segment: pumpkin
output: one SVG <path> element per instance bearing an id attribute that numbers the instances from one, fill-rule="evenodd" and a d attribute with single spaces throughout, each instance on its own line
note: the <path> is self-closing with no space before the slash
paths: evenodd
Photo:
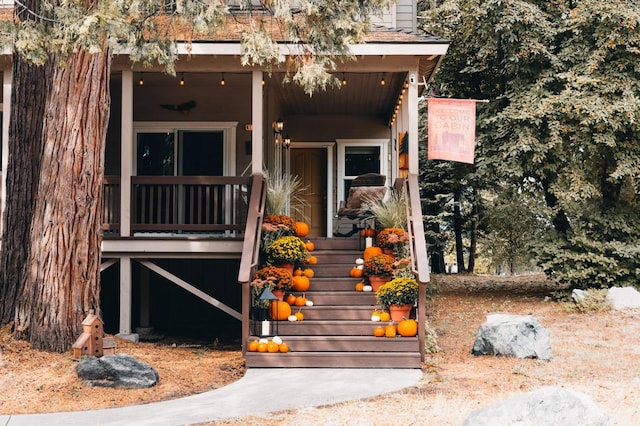
<path id="1" fill-rule="evenodd" d="M 397 337 L 396 336 L 396 326 L 392 324 L 389 324 L 384 327 L 384 335 L 389 338 Z"/>
<path id="2" fill-rule="evenodd" d="M 287 303 L 283 301 L 272 301 L 270 307 L 270 317 L 274 320 L 283 320 L 281 321 L 287 320 L 288 316 L 291 315 L 291 306 Z"/>
<path id="3" fill-rule="evenodd" d="M 312 255 L 311 255 L 306 258 L 306 263 L 313 265 L 317 264 L 318 262 L 317 257 Z"/>
<path id="4" fill-rule="evenodd" d="M 284 353 L 290 352 L 289 351 L 289 347 L 287 343 L 281 343 L 279 346 L 279 352 Z"/>
<path id="5" fill-rule="evenodd" d="M 258 352 L 264 353 L 267 352 L 268 348 L 268 344 L 266 343 L 259 343 L 258 348 Z"/>
<path id="6" fill-rule="evenodd" d="M 377 255 L 382 254 L 383 254 L 383 252 L 381 248 L 376 246 L 370 246 L 365 249 L 363 253 L 363 258 L 365 261 Z"/>
<path id="7" fill-rule="evenodd" d="M 305 237 L 307 236 L 309 232 L 309 228 L 308 224 L 304 222 L 298 221 L 297 223 L 296 221 L 294 227 L 296 236 L 301 237 Z"/>
<path id="8" fill-rule="evenodd" d="M 301 306 L 299 307 L 306 306 L 306 304 L 308 299 L 306 297 L 302 296 L 298 297 L 297 297 L 294 305 L 297 306 Z"/>
<path id="9" fill-rule="evenodd" d="M 304 314 L 300 311 L 299 311 L 294 314 L 298 322 L 299 321 L 303 321 L 304 319 Z"/>
<path id="10" fill-rule="evenodd" d="M 374 328 L 373 333 L 375 337 L 381 337 L 385 336 L 385 328 L 381 326 L 378 326 Z"/>
<path id="11" fill-rule="evenodd" d="M 293 274 L 293 276 L 299 276 L 303 275 L 303 270 L 300 268 L 296 268 Z"/>
<path id="12" fill-rule="evenodd" d="M 416 336 L 418 330 L 418 326 L 417 322 L 413 319 L 406 319 L 399 322 L 397 328 L 398 334 L 403 337 L 412 337 Z"/>
<path id="13" fill-rule="evenodd" d="M 315 250 L 315 245 L 312 241 L 308 240 L 305 243 L 305 248 L 310 252 Z"/>
<path id="14" fill-rule="evenodd" d="M 279 351 L 279 345 L 276 343 L 272 341 L 270 341 L 267 345 L 267 352 L 271 353 L 275 353 Z"/>
<path id="15" fill-rule="evenodd" d="M 386 322 L 390 321 L 390 316 L 389 312 L 384 311 L 379 313 L 381 322 Z"/>
<path id="16" fill-rule="evenodd" d="M 355 286 L 355 291 L 362 292 L 364 287 L 364 283 L 361 281 L 362 282 L 358 282 Z"/>
<path id="17" fill-rule="evenodd" d="M 363 270 L 355 266 L 350 270 L 350 275 L 351 277 L 360 278 L 363 276 Z"/>
<path id="18" fill-rule="evenodd" d="M 375 231 L 371 227 L 367 227 L 367 228 L 361 230 L 360 232 L 360 236 L 363 237 L 371 237 L 375 236 Z"/>
<path id="19" fill-rule="evenodd" d="M 278 336 L 274 336 L 272 339 L 272 341 L 278 344 L 280 344 L 284 341 L 281 340 L 283 339 Z"/>
<path id="20" fill-rule="evenodd" d="M 310 282 L 309 278 L 303 275 L 299 275 L 301 276 L 294 276 L 292 279 L 292 290 L 300 292 L 304 292 L 308 290 L 310 286 Z"/>
<path id="21" fill-rule="evenodd" d="M 289 315 L 287 319 L 290 322 L 295 322 L 297 321 L 297 317 L 296 316 L 292 314 L 293 315 Z"/>
<path id="22" fill-rule="evenodd" d="M 291 294 L 288 294 L 285 300 L 289 305 L 294 305 L 297 297 L 295 295 Z"/>
<path id="23" fill-rule="evenodd" d="M 248 346 L 248 350 L 251 352 L 257 352 L 258 350 L 259 343 L 257 340 L 253 340 L 249 342 Z"/>
<path id="24" fill-rule="evenodd" d="M 315 274 L 314 270 L 310 268 L 307 268 L 303 270 L 303 275 L 308 278 L 313 278 Z"/>

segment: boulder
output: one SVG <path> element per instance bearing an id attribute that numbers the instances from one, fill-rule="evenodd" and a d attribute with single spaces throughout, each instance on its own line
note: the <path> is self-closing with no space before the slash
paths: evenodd
<path id="1" fill-rule="evenodd" d="M 83 358 L 76 367 L 77 374 L 82 379 L 85 386 L 96 387 L 113 387 L 133 389 L 147 388 L 156 385 L 159 380 L 159 376 L 156 370 L 148 364 L 130 355 L 122 353 L 107 355 L 99 358 L 93 357 Z"/>
<path id="2" fill-rule="evenodd" d="M 613 287 L 608 290 L 607 299 L 613 310 L 631 309 L 640 308 L 640 293 L 634 287 Z"/>
<path id="3" fill-rule="evenodd" d="M 610 421 L 605 412 L 587 395 L 558 387 L 545 387 L 528 393 L 519 395 L 499 403 L 472 412 L 461 425 L 465 426 L 504 425 L 536 426 L 540 425 L 551 426 L 579 426 L 588 425 L 592 426 L 609 425 Z"/>
<path id="4" fill-rule="evenodd" d="M 548 360 L 552 357 L 548 331 L 544 329 L 536 318 L 530 315 L 491 314 L 487 316 L 487 321 L 479 327 L 472 351 L 472 355 L 483 355 L 506 356 L 521 358 L 537 358 L 543 360 Z"/>

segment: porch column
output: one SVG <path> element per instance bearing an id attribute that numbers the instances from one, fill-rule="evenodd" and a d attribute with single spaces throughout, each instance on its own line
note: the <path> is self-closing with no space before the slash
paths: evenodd
<path id="1" fill-rule="evenodd" d="M 121 137 L 121 175 L 120 192 L 121 196 L 120 203 L 120 237 L 127 237 L 131 236 L 131 217 L 130 213 L 131 189 L 131 178 L 133 171 L 133 88 L 133 72 L 125 69 L 122 73 Z"/>
<path id="2" fill-rule="evenodd" d="M 8 160 L 9 150 L 9 131 L 11 104 L 12 76 L 12 68 L 3 69 L 3 90 L 2 119 L 2 156 L 1 160 L 2 170 L 2 177 L 0 197 L 0 218 L 2 218 L 4 214 L 6 203 L 6 195 L 7 191 L 6 186 L 6 180 Z M 0 231 L 2 231 L 2 220 L 0 220 Z"/>
<path id="3" fill-rule="evenodd" d="M 131 321 L 132 315 L 132 281 L 131 256 L 122 256 L 120 259 L 120 305 L 119 328 L 118 337 L 136 342 L 138 341 L 138 335 L 131 332 L 132 325 Z"/>
<path id="4" fill-rule="evenodd" d="M 418 175 L 419 171 L 419 157 L 418 134 L 419 128 L 418 124 L 419 120 L 418 95 L 418 76 L 419 76 L 417 68 L 409 69 L 409 85 L 407 93 L 407 125 L 409 149 L 409 165 L 408 170 L 409 174 L 413 174 Z"/>
<path id="5" fill-rule="evenodd" d="M 263 153 L 263 133 L 264 129 L 263 122 L 263 71 L 253 71 L 252 74 L 252 144 L 252 174 L 262 173 Z"/>

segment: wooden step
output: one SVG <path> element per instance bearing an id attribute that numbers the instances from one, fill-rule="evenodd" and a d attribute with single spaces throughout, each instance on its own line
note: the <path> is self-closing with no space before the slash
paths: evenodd
<path id="1" fill-rule="evenodd" d="M 376 308 L 375 306 L 321 306 L 313 305 L 315 306 L 301 308 L 305 320 L 357 320 L 370 321 L 371 315 Z M 293 312 L 297 312 L 299 308 L 295 307 L 292 307 Z"/>
<path id="2" fill-rule="evenodd" d="M 323 263 L 319 263 L 310 267 L 314 270 L 314 278 L 350 278 L 349 273 L 352 267 L 356 264 L 352 262 L 348 264 Z"/>
<path id="3" fill-rule="evenodd" d="M 312 301 L 315 306 L 325 306 L 329 305 L 334 306 L 350 306 L 357 305 L 372 306 L 376 305 L 375 293 L 371 292 L 342 291 L 329 291 L 313 290 L 311 289 L 305 293 L 306 298 Z"/>
<path id="4" fill-rule="evenodd" d="M 304 352 L 270 353 L 246 352 L 245 357 L 247 367 L 282 368 L 404 368 L 421 368 L 420 354 L 416 351 L 410 352 L 387 353 L 383 352 Z"/>
<path id="5" fill-rule="evenodd" d="M 313 266 L 328 264 L 341 265 L 353 265 L 358 258 L 362 258 L 363 252 L 359 250 L 358 251 L 330 250 L 315 250 L 312 254 L 318 258 L 318 264 Z"/>
<path id="6" fill-rule="evenodd" d="M 334 291 L 355 292 L 355 284 L 363 280 L 363 278 L 341 277 L 322 277 L 314 276 L 310 281 L 310 286 L 309 291 Z M 293 292 L 297 295 L 299 293 Z"/>
<path id="7" fill-rule="evenodd" d="M 284 338 L 287 336 L 373 336 L 373 330 L 379 323 L 363 320 L 305 320 L 293 322 L 287 321 L 277 321 L 272 324 L 271 332 Z"/>
<path id="8" fill-rule="evenodd" d="M 360 247 L 364 247 L 363 242 L 359 240 L 359 238 L 355 236 L 347 238 L 335 237 L 337 238 L 323 238 L 317 237 L 307 238 L 314 243 L 316 250 L 323 250 L 327 249 L 332 250 L 361 250 Z M 307 241 L 306 237 L 304 240 Z"/>
<path id="9" fill-rule="evenodd" d="M 292 352 L 320 352 L 324 351 L 333 352 L 370 352 L 374 351 L 387 352 L 402 352 L 419 351 L 417 337 L 396 337 L 392 338 L 368 336 L 286 336 L 286 342 Z"/>

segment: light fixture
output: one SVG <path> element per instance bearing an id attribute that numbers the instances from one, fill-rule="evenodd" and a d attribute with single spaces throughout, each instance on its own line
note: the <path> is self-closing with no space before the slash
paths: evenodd
<path id="1" fill-rule="evenodd" d="M 184 72 L 181 73 L 181 78 L 180 83 L 179 81 L 180 86 L 184 86 L 185 84 L 184 76 Z"/>
<path id="2" fill-rule="evenodd" d="M 345 77 L 345 73 L 342 73 L 342 86 L 346 86 L 347 85 L 347 81 Z"/>
<path id="3" fill-rule="evenodd" d="M 284 122 L 282 121 L 283 120 L 279 118 L 273 123 L 273 127 L 274 133 L 278 134 L 282 133 L 282 132 L 284 128 Z"/>
<path id="4" fill-rule="evenodd" d="M 383 73 L 381 80 L 380 81 L 380 85 L 383 86 L 386 84 L 385 78 Z"/>
<path id="5" fill-rule="evenodd" d="M 285 149 L 286 149 L 290 148 L 291 144 L 291 140 L 287 134 L 283 140 L 283 145 Z"/>
<path id="6" fill-rule="evenodd" d="M 220 84 L 221 86 L 225 86 L 225 82 L 224 73 L 225 72 L 221 73 L 221 77 Z"/>
<path id="7" fill-rule="evenodd" d="M 142 72 L 141 71 L 139 82 L 138 82 L 140 86 L 144 85 L 144 76 L 143 78 L 144 73 Z"/>

